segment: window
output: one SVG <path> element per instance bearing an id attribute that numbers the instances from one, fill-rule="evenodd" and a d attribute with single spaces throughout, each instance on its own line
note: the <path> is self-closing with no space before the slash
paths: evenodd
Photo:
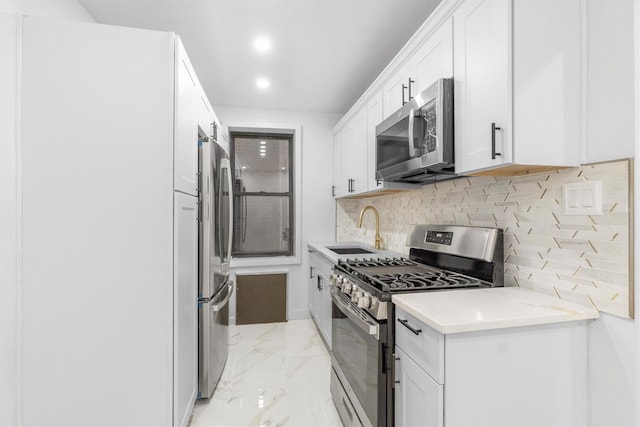
<path id="1" fill-rule="evenodd" d="M 292 160 L 293 156 L 293 135 L 287 134 L 231 132 L 231 152 L 234 174 L 234 220 L 233 257 L 293 256 L 294 213 Z"/>

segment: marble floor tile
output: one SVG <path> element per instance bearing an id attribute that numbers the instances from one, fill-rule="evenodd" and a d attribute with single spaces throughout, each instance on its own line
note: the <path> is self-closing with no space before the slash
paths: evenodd
<path id="1" fill-rule="evenodd" d="M 312 320 L 296 320 L 283 323 L 230 326 L 230 348 L 226 366 L 218 386 L 211 399 L 197 401 L 190 423 L 190 427 L 215 426 L 288 426 L 342 427 L 341 423 L 332 401 L 329 389 L 330 367 L 330 356 L 321 340 Z"/>

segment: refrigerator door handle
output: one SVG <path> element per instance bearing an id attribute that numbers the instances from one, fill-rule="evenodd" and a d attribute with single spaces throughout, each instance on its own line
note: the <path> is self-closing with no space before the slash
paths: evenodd
<path id="1" fill-rule="evenodd" d="M 227 294 L 223 300 L 218 303 L 211 306 L 211 310 L 214 312 L 217 312 L 224 308 L 224 307 L 229 301 L 234 289 L 234 281 L 229 281 Z"/>
<path id="2" fill-rule="evenodd" d="M 233 210 L 233 193 L 232 176 L 230 160 L 227 158 L 223 158 L 221 161 L 221 167 L 225 169 L 227 174 L 228 196 L 229 201 L 228 206 L 229 222 L 227 228 L 227 251 L 226 255 L 223 259 L 223 264 L 226 260 L 227 270 L 230 262 L 232 247 L 232 235 L 234 215 Z"/>

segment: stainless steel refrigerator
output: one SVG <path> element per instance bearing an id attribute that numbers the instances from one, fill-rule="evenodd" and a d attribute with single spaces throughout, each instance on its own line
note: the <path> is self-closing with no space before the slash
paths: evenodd
<path id="1" fill-rule="evenodd" d="M 199 284 L 198 307 L 199 327 L 198 398 L 210 398 L 220 378 L 228 356 L 229 322 L 228 303 L 235 285 L 229 278 L 229 267 L 232 238 L 233 205 L 231 169 L 229 157 L 223 148 L 216 141 L 216 130 L 214 126 L 211 138 L 199 141 L 199 177 L 200 181 L 199 202 L 200 216 L 199 231 Z"/>

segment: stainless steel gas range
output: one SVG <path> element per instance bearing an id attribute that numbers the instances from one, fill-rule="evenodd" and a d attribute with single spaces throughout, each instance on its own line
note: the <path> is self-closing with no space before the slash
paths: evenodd
<path id="1" fill-rule="evenodd" d="M 409 234 L 406 245 L 410 247 L 409 258 L 349 259 L 339 261 L 331 278 L 332 314 L 332 361 L 331 392 L 334 403 L 345 426 L 394 426 L 393 372 L 394 324 L 394 307 L 391 301 L 392 294 L 402 292 L 418 292 L 503 286 L 503 233 L 501 229 L 444 225 L 417 225 Z"/>

